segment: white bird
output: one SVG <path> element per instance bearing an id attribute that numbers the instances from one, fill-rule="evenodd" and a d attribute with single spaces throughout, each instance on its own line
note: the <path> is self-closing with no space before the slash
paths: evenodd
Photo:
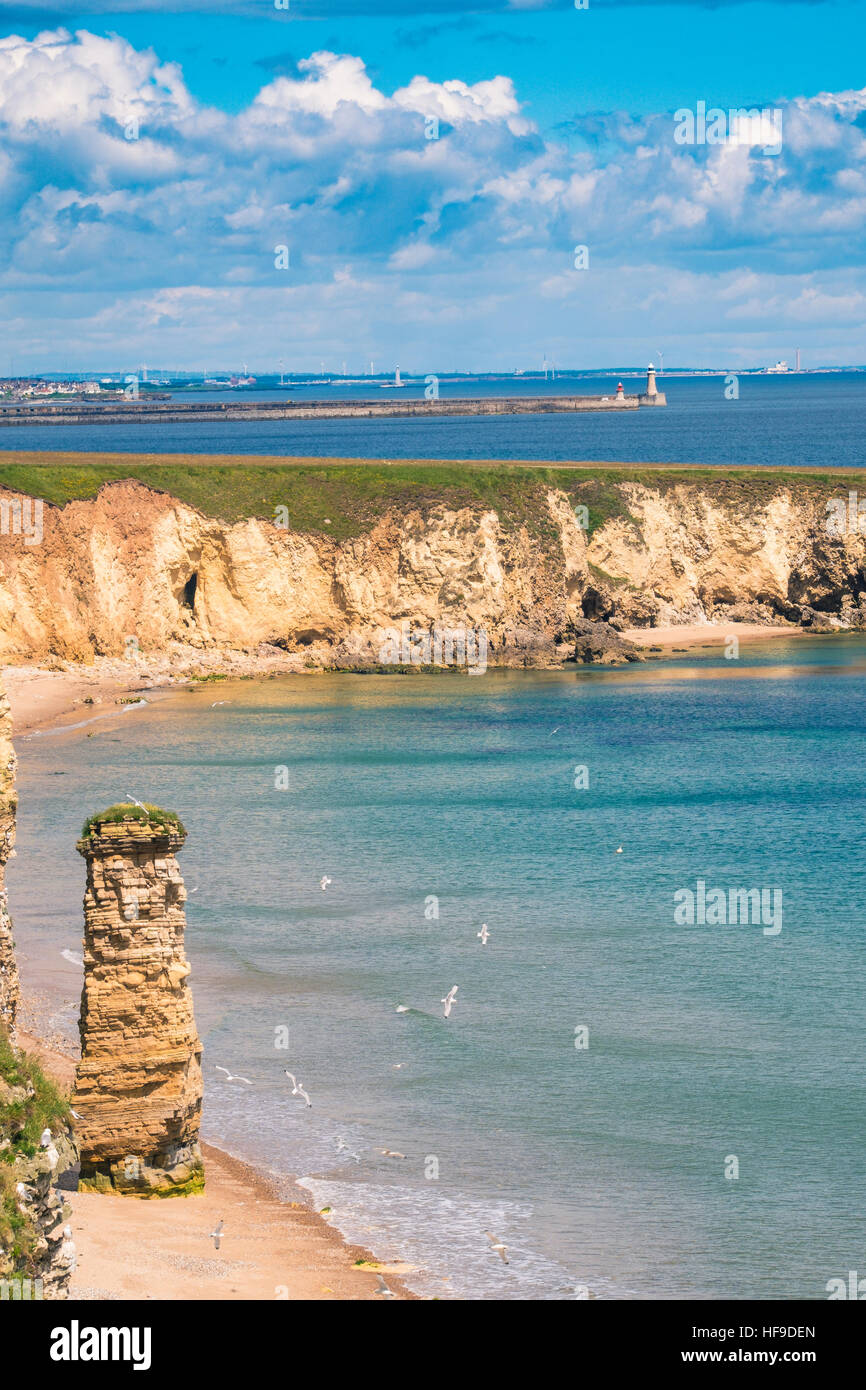
<path id="1" fill-rule="evenodd" d="M 304 1099 L 307 1106 L 311 1107 L 311 1101 L 301 1082 L 297 1081 L 293 1074 L 286 1070 L 285 1073 L 292 1083 L 293 1089 L 291 1094 L 300 1096 Z"/>
<path id="2" fill-rule="evenodd" d="M 383 1279 L 381 1275 L 377 1275 L 378 1283 L 377 1289 L 374 1291 L 380 1296 L 392 1298 L 397 1296 L 390 1290 Z"/>
<path id="3" fill-rule="evenodd" d="M 77 967 L 83 967 L 83 959 L 78 955 L 70 950 L 63 950 L 61 953 L 62 958 L 66 960 L 71 964 Z"/>
<path id="4" fill-rule="evenodd" d="M 360 1157 L 352 1150 L 349 1147 L 342 1136 L 337 1136 L 337 1152 L 347 1152 L 353 1160 L 360 1163 Z"/>
<path id="5" fill-rule="evenodd" d="M 332 882 L 332 879 L 326 875 L 322 877 L 320 882 L 320 886 L 323 891 L 326 890 L 327 886 Z"/>
<path id="6" fill-rule="evenodd" d="M 623 853 L 623 847 L 621 846 L 617 848 L 616 853 L 619 854 Z"/>
<path id="7" fill-rule="evenodd" d="M 388 1149 L 384 1149 L 380 1152 L 385 1156 L 400 1159 L 404 1159 L 408 1156 L 398 1151 L 392 1151 Z"/>
<path id="8" fill-rule="evenodd" d="M 482 945 L 486 946 L 488 940 L 490 935 L 488 928 L 486 924 L 482 924 L 482 929 L 477 933 L 477 937 L 481 940 Z"/>
<path id="9" fill-rule="evenodd" d="M 490 1241 L 492 1249 L 497 1253 L 506 1265 L 510 1264 L 507 1255 L 508 1246 L 498 1240 L 488 1231 L 485 1233 Z"/>
<path id="10" fill-rule="evenodd" d="M 128 802 L 137 806 L 148 814 L 146 806 L 128 793 L 126 795 Z"/>
<path id="11" fill-rule="evenodd" d="M 452 1007 L 456 999 L 456 994 L 458 991 L 458 986 L 453 986 L 447 995 L 440 1000 L 444 1006 L 444 1017 L 449 1018 Z"/>
<path id="12" fill-rule="evenodd" d="M 409 1012 L 409 1006 L 399 1005 L 396 1008 L 396 1012 L 400 1013 Z"/>
<path id="13" fill-rule="evenodd" d="M 77 1112 L 73 1109 L 69 1110 L 73 1118 L 80 1121 L 83 1117 Z"/>
<path id="14" fill-rule="evenodd" d="M 40 1138 L 40 1147 L 47 1148 L 52 1142 L 51 1129 L 46 1127 L 43 1131 Z"/>
<path id="15" fill-rule="evenodd" d="M 236 1080 L 243 1082 L 246 1084 L 254 1084 L 249 1080 L 241 1076 L 235 1076 L 230 1073 L 228 1069 L 220 1066 L 216 1066 L 215 1069 L 225 1073 L 228 1082 Z"/>
<path id="16" fill-rule="evenodd" d="M 221 701 L 217 701 L 212 703 L 211 708 L 215 708 L 220 706 L 225 705 L 230 702 L 223 700 Z"/>
<path id="17" fill-rule="evenodd" d="M 218 1251 L 220 1247 L 220 1241 L 224 1226 L 224 1221 L 220 1220 L 215 1229 L 210 1234 L 214 1242 L 215 1248 Z"/>

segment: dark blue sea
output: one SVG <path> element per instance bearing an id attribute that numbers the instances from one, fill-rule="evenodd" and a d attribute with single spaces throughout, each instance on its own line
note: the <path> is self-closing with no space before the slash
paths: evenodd
<path id="1" fill-rule="evenodd" d="M 659 379 L 668 397 L 668 407 L 625 412 L 427 419 L 321 420 L 61 426 L 20 426 L 0 428 L 0 452 L 38 450 L 117 452 L 134 454 L 185 453 L 409 459 L 418 458 L 733 464 L 757 466 L 860 467 L 866 459 L 866 373 L 842 373 L 739 377 L 739 399 L 727 400 L 724 377 L 675 377 Z M 548 383 L 516 379 L 492 382 L 440 384 L 440 398 L 524 394 L 614 394 L 618 378 L 614 374 L 593 379 L 562 378 Z M 363 396 L 393 400 L 398 393 L 362 386 L 309 386 L 288 392 L 255 393 L 268 400 L 341 399 Z M 220 394 L 182 394 L 182 400 L 239 399 L 237 391 Z M 422 398 L 424 385 L 416 382 L 398 394 L 401 399 Z M 624 379 L 628 393 L 642 389 L 642 380 Z"/>

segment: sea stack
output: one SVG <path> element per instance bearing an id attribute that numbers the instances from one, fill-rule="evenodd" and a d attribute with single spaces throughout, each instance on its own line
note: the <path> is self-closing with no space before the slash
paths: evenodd
<path id="1" fill-rule="evenodd" d="M 10 1037 L 14 1039 L 19 993 L 19 980 L 14 951 L 12 922 L 8 910 L 5 876 L 5 866 L 14 849 L 17 800 L 15 789 L 16 758 L 12 742 L 12 724 L 9 703 L 4 691 L 0 688 L 0 1023 L 6 1030 Z"/>
<path id="2" fill-rule="evenodd" d="M 73 1104 L 81 1117 L 77 1129 L 81 1155 L 80 1189 L 150 1197 L 186 1195 L 204 1190 L 204 1169 L 198 1141 L 202 1094 L 201 1045 L 196 1031 L 184 944 L 186 892 L 175 855 L 184 845 L 186 834 L 176 815 L 156 808 L 120 805 L 87 820 L 77 848 L 88 864 L 85 898 L 84 983 L 80 1021 L 81 1049 Z"/>

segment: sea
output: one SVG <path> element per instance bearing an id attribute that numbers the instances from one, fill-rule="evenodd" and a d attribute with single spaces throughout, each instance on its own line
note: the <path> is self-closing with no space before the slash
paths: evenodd
<path id="1" fill-rule="evenodd" d="M 402 459 L 474 459 L 739 464 L 754 466 L 862 467 L 866 434 L 866 371 L 728 377 L 658 377 L 669 402 L 665 408 L 618 412 L 426 418 L 355 419 L 69 425 L 0 427 L 0 455 L 23 450 L 132 453 L 182 453 Z M 440 399 L 515 395 L 614 394 L 618 378 L 615 373 L 594 378 L 559 378 L 545 382 L 516 377 L 504 380 L 440 381 Z M 279 392 L 184 392 L 175 399 L 191 402 L 211 400 L 336 400 L 365 397 L 382 400 L 423 398 L 424 382 L 414 381 L 399 393 L 363 384 L 316 384 Z M 645 377 L 622 379 L 628 394 L 643 389 Z"/>
<path id="2" fill-rule="evenodd" d="M 401 677 L 316 674 L 180 690 L 132 709 L 92 707 L 83 725 L 20 738 L 18 849 L 7 874 L 24 985 L 45 992 L 53 1028 L 74 1035 L 81 981 L 83 863 L 74 846 L 86 814 L 132 796 L 177 810 L 189 833 L 179 860 L 188 891 L 186 939 L 205 1076 L 203 1137 L 273 1176 L 288 1199 L 305 1194 L 349 1240 L 412 1267 L 406 1281 L 422 1296 L 446 1299 L 826 1299 L 828 1281 L 863 1267 L 866 1200 L 866 955 L 863 944 L 866 644 L 859 636 L 831 636 L 742 645 L 735 661 L 718 648 L 626 668 Z M 700 911 L 718 889 L 753 894 L 748 912 Z M 305 1086 L 313 1105 L 292 1096 L 287 1069 Z M 635 418 L 637 434 L 661 415 Z M 458 987 L 449 1018 L 441 1002 Z"/>

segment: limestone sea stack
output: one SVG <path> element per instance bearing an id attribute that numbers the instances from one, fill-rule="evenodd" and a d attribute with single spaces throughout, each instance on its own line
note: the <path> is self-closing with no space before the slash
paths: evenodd
<path id="1" fill-rule="evenodd" d="M 17 801 L 15 791 L 15 778 L 16 760 L 12 742 L 12 724 L 9 704 L 4 691 L 0 688 L 0 1023 L 14 1039 L 19 992 L 19 980 L 13 946 L 12 924 L 8 910 L 5 876 L 5 865 L 14 848 Z"/>
<path id="2" fill-rule="evenodd" d="M 80 1021 L 81 1049 L 73 1104 L 80 1117 L 77 1128 L 81 1157 L 80 1188 L 148 1197 L 186 1195 L 204 1190 L 204 1169 L 198 1141 L 202 1095 L 201 1046 L 196 1029 L 184 947 L 186 893 L 176 857 L 187 836 L 176 815 L 156 808 L 119 805 L 87 820 L 77 848 L 86 860 L 84 980 Z"/>

